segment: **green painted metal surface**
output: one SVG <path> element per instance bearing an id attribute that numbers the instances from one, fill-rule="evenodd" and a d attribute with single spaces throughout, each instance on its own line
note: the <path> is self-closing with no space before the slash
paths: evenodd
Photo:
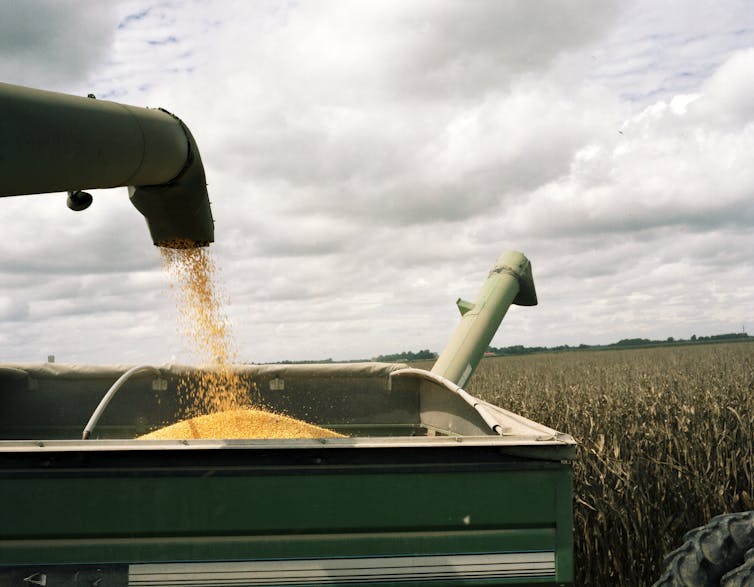
<path id="1" fill-rule="evenodd" d="M 555 551 L 558 583 L 572 580 L 570 467 L 556 462 L 531 463 L 502 456 L 496 449 L 474 450 L 378 450 L 266 451 L 187 451 L 170 455 L 161 451 L 112 454 L 105 459 L 83 453 L 47 455 L 34 467 L 28 456 L 5 461 L 0 484 L 0 565 L 122 563 L 294 559 Z"/>
<path id="2" fill-rule="evenodd" d="M 160 391 L 154 391 L 154 373 L 138 373 L 108 407 L 98 432 L 120 434 L 120 438 L 82 441 L 80 432 L 96 404 L 124 368 L 21 365 L 0 367 L 0 382 L 5 410 L 0 413 L 0 487 L 0 585 L 43 572 L 53 581 L 68 585 L 74 573 L 105 585 L 176 585 L 200 573 L 199 585 L 217 584 L 229 572 L 243 585 L 326 584 L 336 576 L 341 584 L 420 584 L 488 585 L 568 584 L 572 576 L 571 468 L 572 438 L 479 401 L 423 372 L 396 365 L 314 366 L 248 366 L 238 372 L 256 382 L 261 401 L 281 412 L 369 432 L 364 436 L 333 439 L 153 441 L 132 440 L 140 430 L 154 428 L 176 410 L 169 400 L 182 370 L 160 369 Z"/>

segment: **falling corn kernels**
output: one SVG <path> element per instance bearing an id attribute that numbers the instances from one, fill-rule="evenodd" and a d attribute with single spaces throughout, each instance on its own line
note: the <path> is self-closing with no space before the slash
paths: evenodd
<path id="1" fill-rule="evenodd" d="M 223 312 L 223 300 L 217 294 L 214 263 L 207 247 L 192 248 L 181 242 L 176 242 L 160 248 L 165 269 L 177 285 L 177 305 L 181 331 L 191 346 L 202 369 L 189 374 L 180 380 L 178 388 L 183 421 L 152 432 L 139 438 L 146 439 L 298 438 L 340 437 L 337 433 L 285 416 L 251 408 L 251 392 L 254 384 L 244 381 L 231 367 L 237 358 L 228 321 Z"/>
<path id="2" fill-rule="evenodd" d="M 198 363 L 205 368 L 183 378 L 179 385 L 180 402 L 185 417 L 250 406 L 250 387 L 232 371 L 232 364 L 237 358 L 228 321 L 223 311 L 223 301 L 217 293 L 214 262 L 207 247 L 187 248 L 160 247 L 165 268 L 177 286 L 176 292 L 179 321 L 182 333 L 190 345 Z"/>

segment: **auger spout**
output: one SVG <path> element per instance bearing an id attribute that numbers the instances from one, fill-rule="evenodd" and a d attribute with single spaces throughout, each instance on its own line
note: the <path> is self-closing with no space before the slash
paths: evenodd
<path id="1" fill-rule="evenodd" d="M 459 298 L 456 303 L 462 315 L 461 321 L 452 334 L 450 340 L 432 368 L 431 372 L 440 375 L 462 387 L 466 384 L 476 368 L 511 304 L 530 306 L 538 304 L 529 260 L 520 252 L 510 251 L 501 254 L 473 304 Z"/>
<path id="2" fill-rule="evenodd" d="M 128 186 L 131 202 L 145 216 L 154 244 L 161 246 L 205 246 L 214 241 L 214 228 L 203 166 L 196 143 L 184 123 L 175 116 L 161 109 L 147 109 L 106 101 L 0 83 L 0 197 L 69 191 L 69 207 L 78 210 L 86 208 L 92 199 L 81 190 Z"/>

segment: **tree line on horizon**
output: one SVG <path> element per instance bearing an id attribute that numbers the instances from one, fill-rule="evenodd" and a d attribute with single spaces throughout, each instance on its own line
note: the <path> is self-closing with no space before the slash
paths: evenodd
<path id="1" fill-rule="evenodd" d="M 487 356 L 502 356 L 528 354 L 546 352 L 610 349 L 615 348 L 631 348 L 653 346 L 677 345 L 744 340 L 752 338 L 745 332 L 739 333 L 729 333 L 706 336 L 699 336 L 693 335 L 688 339 L 677 339 L 671 336 L 663 340 L 655 340 L 643 338 L 634 338 L 622 339 L 617 342 L 604 345 L 591 345 L 581 344 L 577 346 L 563 345 L 552 347 L 526 347 L 522 345 L 517 345 L 506 347 L 488 347 Z"/>
<path id="2" fill-rule="evenodd" d="M 663 340 L 655 340 L 643 338 L 632 338 L 622 339 L 617 342 L 604 345 L 594 345 L 580 344 L 576 346 L 568 345 L 560 345 L 551 347 L 543 346 L 537 346 L 529 347 L 521 345 L 516 345 L 505 347 L 488 347 L 485 356 L 513 356 L 518 355 L 551 352 L 629 348 L 675 345 L 700 344 L 754 339 L 745 332 L 739 333 L 729 333 L 706 336 L 693 335 L 688 339 L 677 339 L 671 336 Z M 418 351 L 404 351 L 396 353 L 379 355 L 370 359 L 362 359 L 339 361 L 335 361 L 331 358 L 315 360 L 283 360 L 274 364 L 307 364 L 330 363 L 383 362 L 390 363 L 435 360 L 439 354 L 426 348 Z"/>
<path id="3" fill-rule="evenodd" d="M 705 336 L 698 336 L 694 334 L 688 339 L 677 339 L 671 336 L 663 340 L 655 340 L 644 338 L 632 338 L 622 339 L 617 342 L 604 345 L 594 345 L 580 344 L 576 346 L 568 345 L 560 345 L 551 347 L 543 346 L 528 347 L 521 345 L 515 345 L 507 347 L 488 347 L 485 356 L 506 356 L 549 352 L 608 349 L 617 348 L 634 348 L 638 347 L 676 345 L 744 340 L 752 338 L 745 332 L 739 333 L 729 333 Z M 376 362 L 405 362 L 436 359 L 438 354 L 427 349 L 416 352 L 408 351 L 392 354 L 380 355 L 370 360 Z"/>

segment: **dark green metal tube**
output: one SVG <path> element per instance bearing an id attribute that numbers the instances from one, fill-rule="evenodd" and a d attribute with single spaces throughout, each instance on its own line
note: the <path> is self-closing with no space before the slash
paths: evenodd
<path id="1" fill-rule="evenodd" d="M 112 102 L 74 96 L 0 83 L 0 196 L 7 196 L 128 186 L 132 202 L 145 216 L 155 245 L 164 245 L 179 242 L 183 246 L 205 246 L 214 240 L 214 229 L 204 173 L 197 147 L 189 131 L 178 118 L 163 110 L 140 108 Z"/>
<path id="2" fill-rule="evenodd" d="M 438 358 L 431 371 L 446 378 L 463 387 L 472 375 L 511 304 L 529 306 L 537 304 L 536 292 L 534 286 L 530 262 L 523 254 L 515 251 L 509 251 L 500 256 L 484 284 L 474 304 L 458 299 L 457 305 L 462 314 L 462 318 L 445 348 Z"/>

